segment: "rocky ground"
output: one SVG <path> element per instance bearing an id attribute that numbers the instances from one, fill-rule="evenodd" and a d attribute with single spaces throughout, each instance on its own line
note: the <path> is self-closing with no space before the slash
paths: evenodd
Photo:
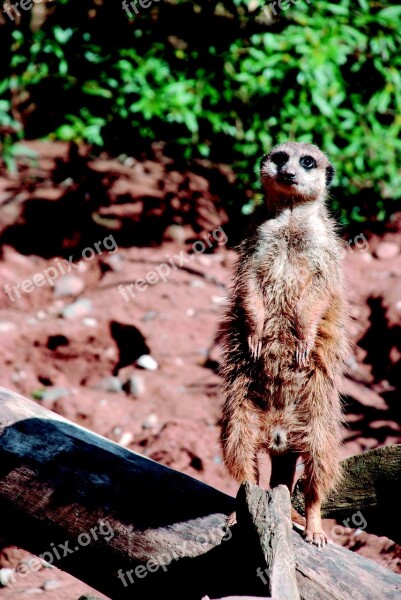
<path id="1" fill-rule="evenodd" d="M 235 233 L 227 223 L 227 212 L 212 182 L 199 173 L 182 173 L 169 165 L 98 159 L 75 181 L 76 163 L 68 171 L 64 146 L 32 143 L 39 157 L 36 164 L 20 164 L 17 178 L 0 177 L 0 225 L 3 245 L 0 266 L 0 384 L 33 399 L 54 411 L 129 448 L 197 478 L 232 495 L 237 488 L 224 471 L 218 445 L 220 409 L 219 378 L 216 372 L 220 353 L 216 332 L 235 255 L 230 243 Z M 396 215 L 383 235 L 356 234 L 347 244 L 344 261 L 352 307 L 351 335 L 355 343 L 348 377 L 343 380 L 347 420 L 344 430 L 344 457 L 386 444 L 401 442 L 401 217 Z M 0 593 L 5 600 L 38 594 L 46 600 L 75 600 L 88 588 L 61 571 L 44 567 L 23 577 L 9 571 L 30 558 L 26 551 L 5 546 L 0 557 L 2 583 L 10 582 Z M 368 535 L 362 528 L 338 534 L 335 540 L 401 573 L 401 549 L 388 539 Z M 335 523 L 326 522 L 329 534 Z"/>

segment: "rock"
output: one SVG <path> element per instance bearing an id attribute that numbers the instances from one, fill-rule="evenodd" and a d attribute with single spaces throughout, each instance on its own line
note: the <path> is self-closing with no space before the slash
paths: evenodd
<path id="1" fill-rule="evenodd" d="M 127 381 L 124 386 L 125 391 L 129 394 L 135 397 L 140 397 L 145 391 L 145 386 L 143 378 L 136 375 L 132 375 Z"/>
<path id="2" fill-rule="evenodd" d="M 0 333 L 7 333 L 13 331 L 14 331 L 18 328 L 16 326 L 13 322 L 7 321 L 0 321 Z"/>
<path id="3" fill-rule="evenodd" d="M 118 441 L 119 445 L 126 447 L 133 441 L 134 437 L 132 433 L 130 432 L 124 432 Z"/>
<path id="4" fill-rule="evenodd" d="M 146 370 L 150 370 L 153 371 L 158 369 L 158 364 L 155 360 L 151 355 L 144 354 L 137 359 L 136 364 L 139 367 Z"/>
<path id="5" fill-rule="evenodd" d="M 222 304 L 226 302 L 227 298 L 226 296 L 213 296 L 212 295 L 211 300 L 214 304 Z"/>
<path id="6" fill-rule="evenodd" d="M 117 254 L 102 256 L 99 262 L 101 270 L 104 273 L 108 271 L 115 272 L 120 272 L 123 268 L 124 264 L 124 260 L 121 256 Z"/>
<path id="7" fill-rule="evenodd" d="M 48 562 L 41 558 L 39 558 L 40 562 L 42 566 L 42 568 L 47 569 L 55 569 L 56 567 L 52 564 Z"/>
<path id="8" fill-rule="evenodd" d="M 20 383 L 24 380 L 25 380 L 27 376 L 27 372 L 23 370 L 18 370 L 12 374 L 10 378 L 13 383 Z"/>
<path id="9" fill-rule="evenodd" d="M 41 396 L 41 401 L 54 402 L 62 398 L 70 396 L 70 392 L 67 388 L 59 387 L 52 387 L 43 391 L 43 392 Z"/>
<path id="10" fill-rule="evenodd" d="M 373 261 L 373 256 L 368 252 L 361 252 L 360 255 L 361 260 L 362 260 L 365 262 L 369 263 Z"/>
<path id="11" fill-rule="evenodd" d="M 61 312 L 61 316 L 69 320 L 86 317 L 87 315 L 91 313 L 93 308 L 92 303 L 89 299 L 82 298 L 65 307 Z"/>
<path id="12" fill-rule="evenodd" d="M 61 312 L 65 305 L 64 301 L 60 299 L 58 299 L 53 302 L 47 309 L 49 314 L 52 315 L 58 316 L 62 313 Z"/>
<path id="13" fill-rule="evenodd" d="M 138 162 L 137 161 L 134 157 L 128 156 L 126 157 L 124 157 L 123 162 L 124 165 L 131 167 L 136 166 L 134 165 Z"/>
<path id="14" fill-rule="evenodd" d="M 97 383 L 94 387 L 101 390 L 112 393 L 118 393 L 122 391 L 123 387 L 121 380 L 117 377 L 113 376 L 109 376 L 104 378 Z"/>
<path id="15" fill-rule="evenodd" d="M 159 423 L 159 421 L 158 416 L 154 413 L 152 413 L 148 415 L 148 416 L 142 424 L 143 429 L 152 429 L 157 427 Z"/>
<path id="16" fill-rule="evenodd" d="M 145 322 L 148 321 L 152 320 L 158 317 L 158 313 L 155 311 L 148 311 L 143 315 L 141 320 Z"/>
<path id="17" fill-rule="evenodd" d="M 388 242 L 382 241 L 384 242 L 380 242 L 375 251 L 375 256 L 380 259 L 389 259 L 393 258 L 399 254 L 400 250 L 399 245 L 394 242 Z"/>
<path id="18" fill-rule="evenodd" d="M 212 261 L 210 257 L 209 256 L 199 255 L 198 256 L 198 262 L 204 266 L 208 267 L 212 266 Z"/>
<path id="19" fill-rule="evenodd" d="M 36 313 L 36 319 L 40 321 L 42 321 L 46 319 L 46 312 L 42 310 L 41 310 Z"/>
<path id="20" fill-rule="evenodd" d="M 175 242 L 180 245 L 184 244 L 187 236 L 184 228 L 180 225 L 176 224 L 172 224 L 166 228 L 163 234 L 163 241 L 171 241 Z"/>
<path id="21" fill-rule="evenodd" d="M 61 587 L 61 583 L 59 580 L 55 579 L 49 579 L 44 582 L 41 587 L 45 591 L 57 589 Z"/>
<path id="22" fill-rule="evenodd" d="M 117 351 L 115 347 L 111 346 L 109 346 L 109 347 L 105 349 L 104 354 L 105 357 L 110 360 L 114 362 L 117 360 Z"/>
<path id="23" fill-rule="evenodd" d="M 76 275 L 72 274 L 70 275 L 66 275 L 56 281 L 54 286 L 54 290 L 55 296 L 59 298 L 69 296 L 78 296 L 83 291 L 85 287 L 85 283 L 83 279 Z"/>
<path id="24" fill-rule="evenodd" d="M 93 328 L 98 326 L 98 322 L 97 319 L 91 317 L 87 317 L 83 319 L 82 323 L 87 327 L 93 327 Z"/>
<path id="25" fill-rule="evenodd" d="M 1 568 L 0 571 L 0 586 L 4 587 L 11 583 L 15 581 L 15 569 L 11 568 Z"/>

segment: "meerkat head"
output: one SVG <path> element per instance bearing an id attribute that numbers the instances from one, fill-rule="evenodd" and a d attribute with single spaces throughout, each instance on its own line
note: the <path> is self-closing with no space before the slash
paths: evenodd
<path id="1" fill-rule="evenodd" d="M 261 159 L 261 177 L 263 186 L 266 193 L 266 200 L 272 204 L 288 205 L 324 199 L 326 191 L 334 176 L 334 169 L 326 156 L 316 145 L 304 143 L 288 142 L 276 146 Z"/>

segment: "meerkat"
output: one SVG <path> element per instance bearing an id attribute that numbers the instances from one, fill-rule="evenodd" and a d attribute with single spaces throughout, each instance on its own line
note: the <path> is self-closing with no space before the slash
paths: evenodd
<path id="1" fill-rule="evenodd" d="M 273 148 L 261 161 L 261 179 L 264 192 L 264 219 L 241 244 L 222 329 L 225 340 L 221 372 L 225 396 L 222 421 L 221 443 L 224 462 L 230 474 L 238 482 L 259 482 L 258 452 L 265 449 L 271 461 L 270 488 L 283 483 L 293 492 L 297 459 L 301 458 L 304 466 L 305 517 L 305 540 L 318 546 L 324 546 L 328 540 L 322 528 L 321 503 L 327 493 L 339 481 L 342 416 L 342 409 L 338 387 L 348 349 L 346 334 L 347 305 L 341 263 L 341 243 L 325 205 L 327 191 L 334 174 L 334 169 L 325 154 L 314 144 L 287 142 Z"/>

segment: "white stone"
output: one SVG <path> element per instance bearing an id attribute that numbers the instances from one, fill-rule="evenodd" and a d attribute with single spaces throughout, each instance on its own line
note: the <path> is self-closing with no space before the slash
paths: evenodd
<path id="1" fill-rule="evenodd" d="M 399 254 L 400 250 L 399 245 L 394 242 L 388 242 L 382 241 L 384 242 L 380 242 L 376 249 L 375 254 L 377 258 L 382 259 L 389 259 L 393 258 Z"/>
<path id="2" fill-rule="evenodd" d="M 77 296 L 82 293 L 85 287 L 85 283 L 83 279 L 75 275 L 71 274 L 72 275 L 66 275 L 58 279 L 55 283 L 54 290 L 55 296 L 59 298 L 69 296 Z"/>
<path id="3" fill-rule="evenodd" d="M 152 429 L 157 427 L 159 423 L 159 420 L 157 414 L 151 412 L 142 424 L 143 429 Z"/>
<path id="4" fill-rule="evenodd" d="M 150 355 L 146 355 L 144 354 L 138 358 L 136 362 L 137 366 L 143 369 L 148 370 L 154 371 L 158 369 L 158 364 L 154 358 Z"/>

